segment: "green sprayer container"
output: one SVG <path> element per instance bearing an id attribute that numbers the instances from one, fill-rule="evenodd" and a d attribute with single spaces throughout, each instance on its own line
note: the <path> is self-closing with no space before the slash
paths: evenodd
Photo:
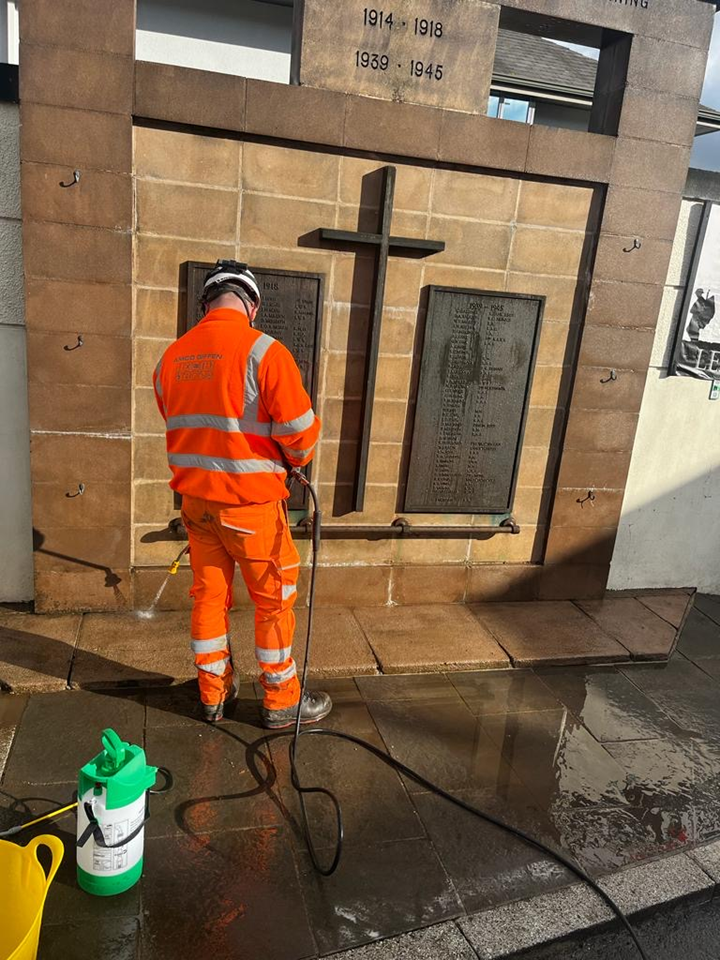
<path id="1" fill-rule="evenodd" d="M 102 734 L 103 750 L 80 769 L 78 787 L 77 850 L 77 877 L 80 888 L 101 897 L 115 895 L 132 887 L 140 877 L 143 869 L 144 825 L 147 815 L 147 793 L 156 783 L 157 767 L 147 765 L 144 749 L 121 740 L 115 731 L 106 728 Z"/>

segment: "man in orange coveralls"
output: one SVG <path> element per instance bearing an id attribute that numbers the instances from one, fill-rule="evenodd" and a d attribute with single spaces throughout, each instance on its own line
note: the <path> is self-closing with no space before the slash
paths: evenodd
<path id="1" fill-rule="evenodd" d="M 303 724 L 321 720 L 333 706 L 327 693 L 306 693 L 301 705 L 299 680 L 291 653 L 300 558 L 288 528 L 286 466 L 301 466 L 311 461 L 321 428 L 292 355 L 280 342 L 252 327 L 260 306 L 260 288 L 246 264 L 221 260 L 205 279 L 203 294 L 204 319 L 167 349 L 152 376 L 157 402 L 166 423 L 168 461 L 173 475 L 170 486 L 183 495 L 182 515 L 189 537 L 194 603 L 191 620 L 192 644 L 205 720 L 215 722 L 222 719 L 225 706 L 237 696 L 238 682 L 234 676 L 228 634 L 234 569 L 237 562 L 255 607 L 255 648 L 264 694 L 261 716 L 265 727 L 276 729 L 293 725 L 299 708 Z"/>

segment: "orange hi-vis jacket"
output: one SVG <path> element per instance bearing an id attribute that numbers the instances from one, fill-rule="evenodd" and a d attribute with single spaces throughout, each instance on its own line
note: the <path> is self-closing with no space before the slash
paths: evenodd
<path id="1" fill-rule="evenodd" d="M 278 341 L 252 327 L 243 309 L 222 309 L 211 310 L 200 322 L 167 349 L 156 368 L 153 379 L 157 403 L 166 422 L 167 457 L 173 476 L 169 486 L 182 494 L 227 504 L 253 504 L 286 499 L 286 465 L 302 466 L 311 460 L 321 427 L 291 353 Z"/>

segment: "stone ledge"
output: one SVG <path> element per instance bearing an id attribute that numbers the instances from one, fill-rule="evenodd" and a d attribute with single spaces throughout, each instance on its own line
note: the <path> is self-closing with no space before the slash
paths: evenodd
<path id="1" fill-rule="evenodd" d="M 462 918 L 336 954 L 346 960 L 426 960 L 442 956 L 455 960 L 500 960 L 557 940 L 601 931 L 615 922 L 614 914 L 588 886 L 576 884 L 561 890 L 508 904 Z M 683 853 L 613 873 L 599 883 L 625 914 L 634 919 L 668 907 L 689 902 L 705 902 L 712 899 L 720 871 L 720 841 L 689 853 Z"/>
<path id="2" fill-rule="evenodd" d="M 580 932 L 599 931 L 615 921 L 614 913 L 587 885 L 577 884 L 562 890 L 506 905 L 459 920 L 459 926 L 482 960 L 493 960 L 514 955 L 520 951 L 572 936 Z M 715 892 L 715 881 L 684 853 L 612 874 L 600 881 L 600 885 L 628 917 L 636 917 L 680 902 L 710 900 Z"/>
<path id="3" fill-rule="evenodd" d="M 388 674 L 423 674 L 558 665 L 584 665 L 667 659 L 675 646 L 680 629 L 693 600 L 687 593 L 668 591 L 589 604 L 566 601 L 533 601 L 510 603 L 448 604 L 444 603 L 352 608 L 342 605 L 317 605 L 312 677 L 319 678 Z M 92 689 L 173 685 L 194 679 L 195 671 L 189 648 L 189 612 L 175 611 L 71 614 L 34 614 L 0 610 L 0 689 L 12 693 L 51 692 L 70 687 Z M 253 611 L 242 607 L 232 612 L 234 657 L 239 674 L 247 680 L 257 675 L 252 643 Z M 298 606 L 295 657 L 300 662 L 304 654 L 307 608 Z"/>
<path id="4" fill-rule="evenodd" d="M 545 172 L 541 153 L 549 136 L 565 166 L 553 174 L 581 182 L 609 182 L 616 138 L 577 131 L 552 131 L 548 128 L 535 128 L 485 116 L 408 103 L 402 103 L 340 93 L 319 88 L 275 83 L 138 60 L 135 66 L 134 115 L 146 122 L 162 121 L 232 133 L 282 139 L 333 148 L 355 149 L 490 169 L 532 173 Z M 357 115 L 363 136 L 360 140 L 348 128 L 348 118 Z M 418 152 L 417 132 L 420 128 L 427 133 L 425 147 Z M 289 99 L 293 105 L 292 117 L 277 112 L 281 105 L 285 110 Z"/>

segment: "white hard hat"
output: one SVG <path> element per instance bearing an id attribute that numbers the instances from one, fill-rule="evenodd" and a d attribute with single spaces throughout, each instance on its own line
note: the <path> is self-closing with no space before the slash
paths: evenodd
<path id="1" fill-rule="evenodd" d="M 207 299 L 207 294 L 215 287 L 226 284 L 239 286 L 246 291 L 251 299 L 256 305 L 260 305 L 261 297 L 259 287 L 255 277 L 249 269 L 247 264 L 232 260 L 218 260 L 215 267 L 207 274 L 203 287 L 203 299 Z"/>

